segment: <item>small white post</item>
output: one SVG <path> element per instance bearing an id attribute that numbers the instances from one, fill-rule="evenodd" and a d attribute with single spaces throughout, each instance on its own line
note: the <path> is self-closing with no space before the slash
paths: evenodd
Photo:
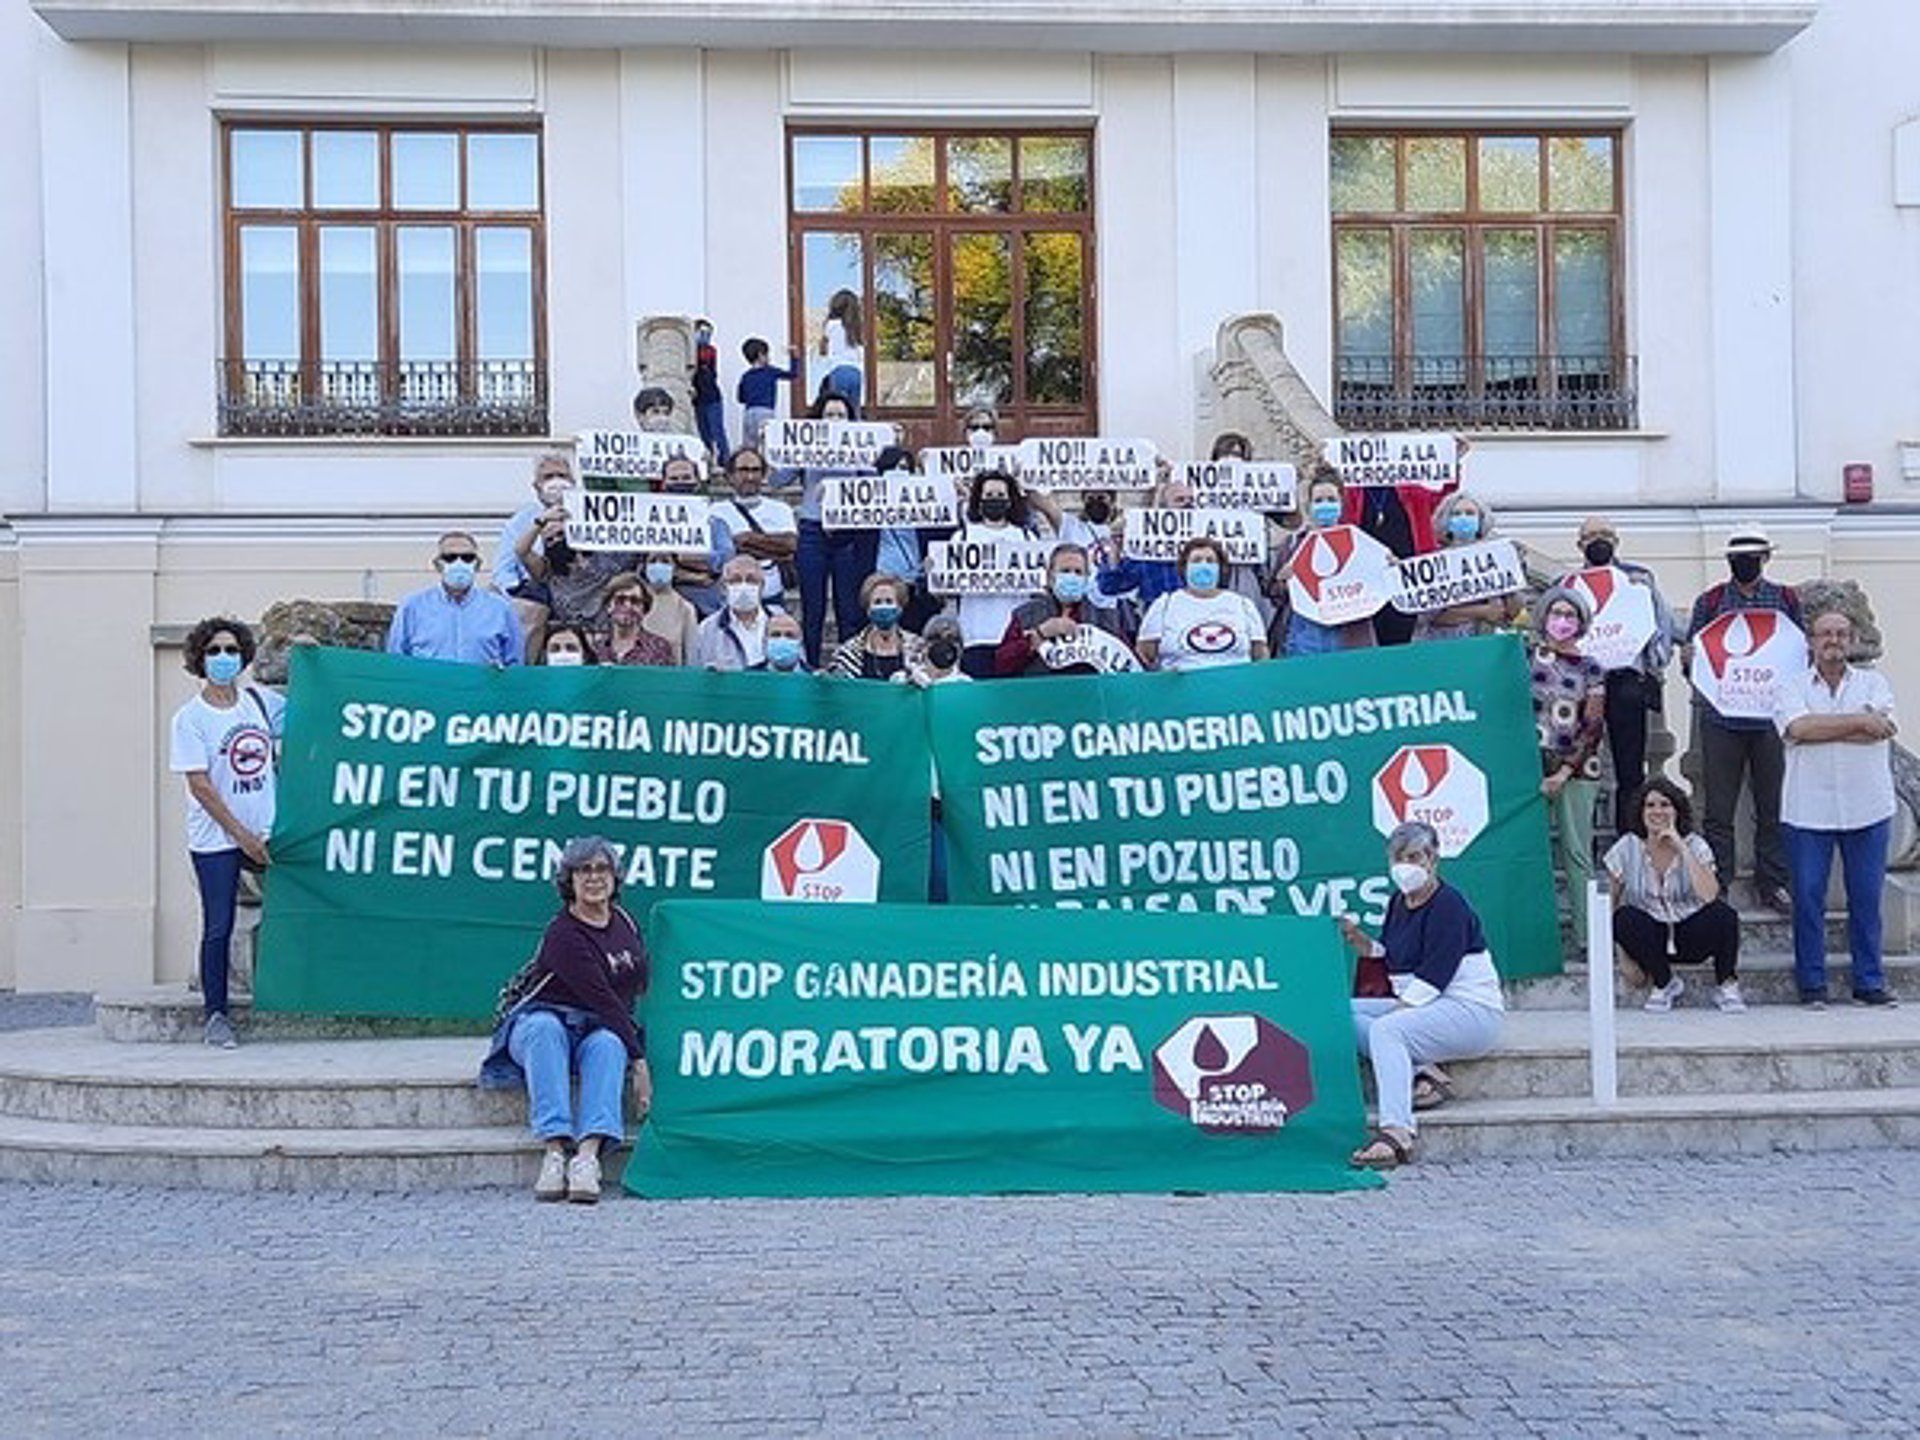
<path id="1" fill-rule="evenodd" d="M 1612 1107 L 1618 1099 L 1614 985 L 1615 981 L 1610 895 L 1606 886 L 1595 880 L 1584 898 L 1588 915 L 1588 949 L 1591 1086 L 1594 1104 L 1602 1108 Z"/>

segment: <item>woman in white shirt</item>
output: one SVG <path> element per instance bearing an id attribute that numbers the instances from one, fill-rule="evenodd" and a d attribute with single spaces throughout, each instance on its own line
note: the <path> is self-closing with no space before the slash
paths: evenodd
<path id="1" fill-rule="evenodd" d="M 1674 964 L 1712 961 L 1717 985 L 1715 1001 L 1721 1011 L 1740 1012 L 1746 1008 L 1736 976 L 1740 933 L 1739 917 L 1722 897 L 1711 848 L 1694 827 L 1687 795 L 1664 777 L 1649 778 L 1629 805 L 1629 832 L 1620 836 L 1603 858 L 1611 880 L 1615 942 L 1646 974 L 1653 988 L 1643 1008 L 1656 1014 L 1670 1011 L 1685 987 L 1673 971 Z"/>
<path id="2" fill-rule="evenodd" d="M 1223 547 L 1213 539 L 1195 536 L 1181 548 L 1178 567 L 1184 586 L 1160 596 L 1150 605 L 1142 621 L 1136 648 L 1147 667 L 1170 671 L 1201 669 L 1267 659 L 1269 651 L 1259 610 L 1246 597 L 1222 588 L 1228 565 Z"/>
<path id="3" fill-rule="evenodd" d="M 988 470 L 975 475 L 965 508 L 965 520 L 955 538 L 969 542 L 1039 539 L 1040 533 L 1027 496 L 1018 481 L 1004 471 Z M 977 680 L 994 676 L 995 654 L 1015 610 L 1029 597 L 1016 594 L 963 595 L 958 601 L 957 612 L 963 646 L 960 669 Z"/>
<path id="4" fill-rule="evenodd" d="M 831 394 L 843 396 L 856 407 L 862 404 L 864 396 L 864 354 L 862 321 L 859 300 L 850 289 L 840 289 L 830 299 L 819 348 L 822 359 L 822 378 L 815 402 Z"/>

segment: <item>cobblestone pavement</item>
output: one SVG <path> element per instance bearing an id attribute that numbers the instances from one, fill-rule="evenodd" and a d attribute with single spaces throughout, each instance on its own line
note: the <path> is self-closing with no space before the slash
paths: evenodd
<path id="1" fill-rule="evenodd" d="M 20 995 L 10 991 L 0 990 L 0 1032 L 92 1024 L 93 1007 L 91 994 L 82 992 L 57 992 Z"/>
<path id="2" fill-rule="evenodd" d="M 1101 1197 L 537 1206 L 524 1196 L 250 1196 L 0 1185 L 8 1258 L 0 1277 L 0 1381 L 6 1434 L 264 1435 L 268 1434 L 1007 1435 L 1913 1435 L 1920 1377 L 1912 1323 L 1920 1275 L 1920 1152 L 1707 1161 L 1488 1164 L 1409 1171 L 1386 1192 L 1332 1197 Z"/>

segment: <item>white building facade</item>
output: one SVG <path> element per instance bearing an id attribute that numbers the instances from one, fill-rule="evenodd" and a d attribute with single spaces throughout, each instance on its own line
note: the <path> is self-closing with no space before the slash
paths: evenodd
<path id="1" fill-rule="evenodd" d="M 1581 514 L 1606 510 L 1680 601 L 1721 572 L 1717 549 L 1733 518 L 1760 517 L 1779 543 L 1778 576 L 1858 578 L 1897 637 L 1920 605 L 1920 10 L 1907 0 L 1328 0 L 1324 3 L 824 0 L 807 6 L 626 0 L 463 7 L 422 0 L 324 6 L 253 0 L 13 0 L 0 23 L 0 122 L 13 139 L 0 193 L 0 527 L 0 986 L 68 989 L 186 975 L 197 916 L 162 735 L 187 685 L 172 636 L 205 612 L 256 615 L 278 597 L 392 598 L 424 582 L 433 535 L 455 520 L 489 531 L 523 497 L 533 458 L 583 427 L 623 423 L 636 385 L 636 321 L 660 314 L 712 318 L 729 398 L 746 335 L 811 347 L 831 293 L 848 288 L 863 305 L 868 397 L 923 439 L 951 436 L 962 405 L 991 397 L 1020 430 L 1151 436 L 1168 454 L 1194 453 L 1220 423 L 1208 369 L 1224 319 L 1272 313 L 1299 375 L 1343 424 L 1441 424 L 1474 437 L 1473 482 L 1516 536 L 1568 559 Z M 1889 644 L 1895 687 L 1920 704 L 1920 661 Z M 1874 503 L 1846 502 L 1846 467 L 1872 467 Z"/>

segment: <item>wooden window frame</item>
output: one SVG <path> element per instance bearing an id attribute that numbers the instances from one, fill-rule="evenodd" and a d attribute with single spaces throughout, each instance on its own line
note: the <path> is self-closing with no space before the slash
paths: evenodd
<path id="1" fill-rule="evenodd" d="M 1342 370 L 1338 267 L 1340 236 L 1351 231 L 1388 233 L 1393 281 L 1392 368 L 1396 393 L 1413 393 L 1412 236 L 1423 229 L 1461 231 L 1466 251 L 1463 279 L 1464 344 L 1469 392 L 1477 398 L 1486 394 L 1485 234 L 1490 231 L 1532 231 L 1536 237 L 1539 287 L 1534 354 L 1540 361 L 1536 382 L 1542 395 L 1552 394 L 1558 387 L 1556 237 L 1563 232 L 1606 231 L 1610 241 L 1610 360 L 1616 385 L 1630 367 L 1625 316 L 1625 256 L 1626 130 L 1622 126 L 1520 124 L 1428 127 L 1350 122 L 1333 127 L 1329 144 L 1347 137 L 1385 137 L 1395 141 L 1395 208 L 1390 211 L 1331 213 L 1335 282 L 1330 288 L 1336 383 Z M 1608 139 L 1613 147 L 1611 208 L 1603 212 L 1549 210 L 1552 139 Z M 1488 138 L 1529 138 L 1539 145 L 1539 189 L 1533 211 L 1491 211 L 1480 208 L 1479 141 Z M 1413 140 L 1461 138 L 1467 149 L 1465 209 L 1458 211 L 1414 211 L 1407 206 L 1409 146 Z"/>
<path id="2" fill-rule="evenodd" d="M 804 238 L 809 233 L 860 234 L 862 305 L 870 333 L 874 318 L 874 236 L 916 232 L 933 236 L 935 398 L 930 405 L 888 407 L 878 418 L 897 419 L 928 444 L 956 440 L 966 407 L 954 404 L 948 367 L 953 337 L 951 246 L 954 236 L 984 233 L 1008 235 L 1013 383 L 1011 398 L 997 405 L 1004 432 L 1025 435 L 1084 430 L 1098 434 L 1098 297 L 1095 216 L 1097 211 L 1096 138 L 1092 125 L 984 125 L 932 123 L 923 118 L 857 123 L 790 122 L 784 134 L 789 275 L 789 330 L 807 350 L 803 260 Z M 1028 402 L 1027 301 L 1023 235 L 1072 232 L 1080 236 L 1082 261 L 1083 402 L 1072 406 Z M 795 139 L 817 136 L 861 139 L 861 209 L 802 212 L 796 208 Z M 933 137 L 933 209 L 914 213 L 872 211 L 871 139 Z M 1022 192 L 1022 139 L 1072 138 L 1086 144 L 1086 208 L 1068 212 L 1026 209 Z M 965 211 L 950 207 L 946 141 L 998 138 L 1011 143 L 1010 206 L 1007 211 Z M 861 337 L 865 352 L 864 392 L 869 404 L 877 394 L 877 353 L 869 335 Z M 791 387 L 797 410 L 812 403 L 801 378 Z"/>
<path id="3" fill-rule="evenodd" d="M 463 402 L 474 400 L 478 337 L 476 232 L 489 228 L 530 230 L 531 319 L 534 379 L 543 410 L 548 389 L 546 204 L 547 178 L 543 123 L 527 117 L 382 119 L 371 117 L 217 113 L 223 261 L 225 383 L 238 395 L 244 367 L 240 235 L 246 225 L 289 226 L 297 231 L 300 391 L 311 398 L 321 396 L 320 230 L 329 227 L 368 227 L 375 231 L 377 364 L 382 405 L 400 403 L 398 230 L 407 226 L 454 230 L 455 360 Z M 302 204 L 298 209 L 238 207 L 234 204 L 234 134 L 253 131 L 295 132 L 301 136 Z M 532 135 L 536 145 L 535 206 L 532 210 L 475 210 L 469 207 L 468 137 L 478 134 Z M 456 135 L 458 202 L 454 209 L 402 209 L 394 206 L 392 137 L 409 133 Z M 324 131 L 376 134 L 378 195 L 375 207 L 315 207 L 313 136 Z"/>

